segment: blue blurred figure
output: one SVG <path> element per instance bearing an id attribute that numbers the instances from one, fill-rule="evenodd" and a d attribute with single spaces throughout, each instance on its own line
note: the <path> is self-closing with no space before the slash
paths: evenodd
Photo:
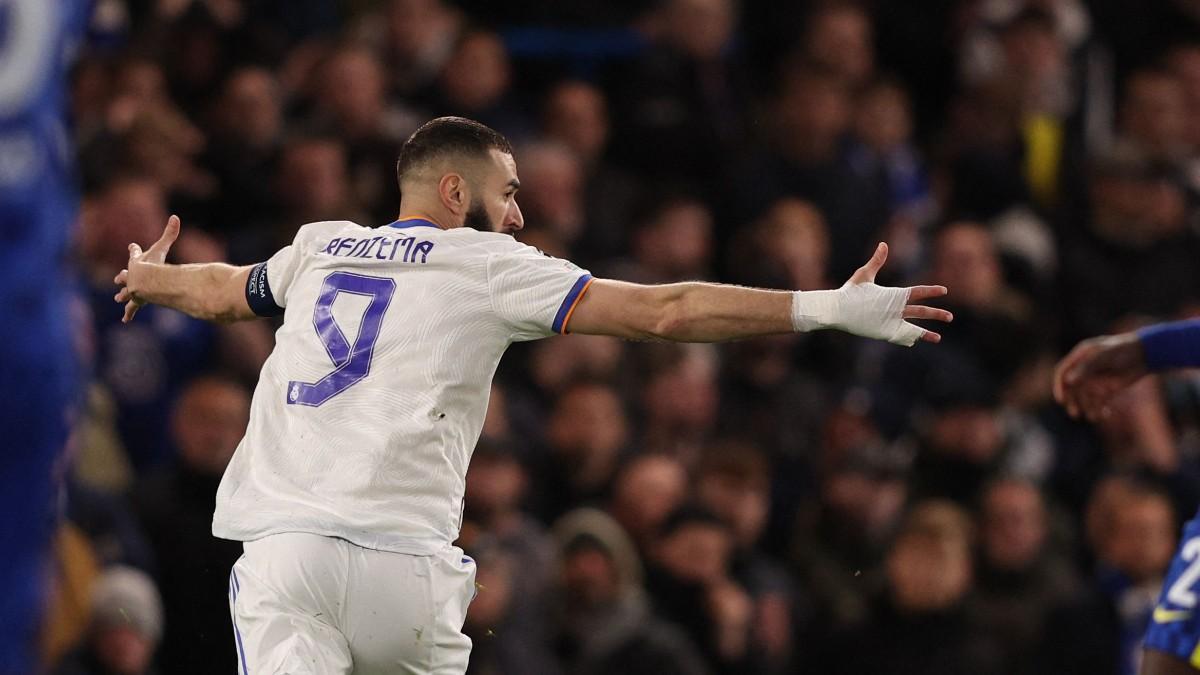
<path id="1" fill-rule="evenodd" d="M 71 343 L 67 289 L 71 278 L 64 254 L 77 205 L 73 147 L 67 125 L 69 65 L 86 29 L 91 0 L 0 0 L 0 302 L 6 311 L 4 348 L 0 353 L 0 388 L 5 402 L 0 408 L 0 427 L 4 434 L 0 492 L 0 655 L 0 675 L 37 673 L 34 646 L 44 592 L 45 559 L 53 527 L 53 465 L 67 438 L 67 409 L 74 391 L 75 359 Z"/>

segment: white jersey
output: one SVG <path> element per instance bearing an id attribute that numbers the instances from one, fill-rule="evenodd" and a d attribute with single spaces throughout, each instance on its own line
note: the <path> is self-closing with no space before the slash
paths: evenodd
<path id="1" fill-rule="evenodd" d="M 248 294 L 283 308 L 284 321 L 254 391 L 249 426 L 225 473 L 217 497 L 212 533 L 221 538 L 248 541 L 276 533 L 301 532 L 338 537 L 367 548 L 421 555 L 435 553 L 449 546 L 459 535 L 466 470 L 484 420 L 493 374 L 510 343 L 564 332 L 571 313 L 592 279 L 590 274 L 568 262 L 545 255 L 507 235 L 460 228 L 445 231 L 423 220 L 410 219 L 372 230 L 343 220 L 302 226 L 294 241 L 252 272 Z"/>

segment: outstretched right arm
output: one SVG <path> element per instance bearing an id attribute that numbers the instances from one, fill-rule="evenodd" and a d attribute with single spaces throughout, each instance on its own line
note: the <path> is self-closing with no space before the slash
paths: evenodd
<path id="1" fill-rule="evenodd" d="M 129 322 L 143 304 L 152 303 L 176 309 L 196 318 L 219 322 L 229 322 L 251 319 L 258 316 L 251 308 L 247 295 L 247 286 L 253 266 L 238 267 L 222 263 L 213 263 L 174 265 L 165 263 L 167 252 L 179 234 L 180 222 L 177 216 L 171 216 L 161 238 L 144 252 L 137 243 L 129 244 L 130 255 L 128 267 L 120 272 L 113 281 L 122 287 L 114 297 L 117 302 L 126 304 L 123 322 Z"/>
<path id="2" fill-rule="evenodd" d="M 920 340 L 938 342 L 941 335 L 908 322 L 909 318 L 948 322 L 953 318 L 948 311 L 915 303 L 947 294 L 942 286 L 919 286 L 908 288 L 888 288 L 873 283 L 888 254 L 886 244 L 880 244 L 871 259 L 838 290 L 791 292 L 698 282 L 661 285 L 643 285 L 604 280 L 594 282 L 569 317 L 569 332 L 685 342 L 715 342 L 792 332 L 832 329 L 909 346 Z"/>
<path id="3" fill-rule="evenodd" d="M 1200 367 L 1200 319 L 1152 325 L 1138 331 L 1090 338 L 1079 343 L 1056 367 L 1053 384 L 1054 395 L 1073 418 L 1082 415 L 1094 420 L 1104 415 L 1109 400 L 1119 392 L 1149 373 L 1177 368 Z"/>

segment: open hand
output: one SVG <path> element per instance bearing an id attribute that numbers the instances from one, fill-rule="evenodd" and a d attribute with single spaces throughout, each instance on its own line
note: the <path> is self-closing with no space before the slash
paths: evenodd
<path id="1" fill-rule="evenodd" d="M 1096 421 L 1107 414 L 1109 401 L 1119 392 L 1127 388 L 1147 373 L 1143 349 L 1136 333 L 1124 333 L 1119 335 L 1094 337 L 1081 342 L 1057 364 L 1053 380 L 1053 391 L 1055 399 L 1064 406 L 1072 417 L 1084 416 L 1091 421 Z"/>
<path id="2" fill-rule="evenodd" d="M 114 283 L 122 287 L 114 297 L 115 302 L 126 304 L 122 323 L 130 322 L 138 310 L 144 303 L 138 296 L 140 273 L 146 264 L 163 264 L 170 249 L 180 233 L 180 219 L 173 214 L 169 219 L 161 237 L 144 252 L 136 242 L 129 244 L 129 260 L 126 268 L 121 270 L 114 279 Z"/>
<path id="3" fill-rule="evenodd" d="M 948 322 L 954 318 L 949 311 L 914 303 L 947 295 L 947 287 L 936 285 L 927 285 L 902 288 L 885 288 L 875 284 L 875 278 L 887 259 L 888 245 L 880 242 L 871 259 L 854 273 L 842 288 L 851 301 L 847 310 L 847 320 L 842 322 L 844 327 L 855 334 L 884 339 L 896 344 L 910 346 L 918 340 L 934 343 L 941 341 L 941 334 L 908 322 L 911 318 Z"/>

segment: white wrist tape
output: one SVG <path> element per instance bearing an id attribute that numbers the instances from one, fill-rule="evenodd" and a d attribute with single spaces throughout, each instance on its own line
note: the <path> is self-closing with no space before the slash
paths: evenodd
<path id="1" fill-rule="evenodd" d="M 925 330 L 904 320 L 903 313 L 909 294 L 908 289 L 877 286 L 873 283 L 846 284 L 837 290 L 793 292 L 792 313 L 793 330 L 804 332 L 824 328 L 833 328 L 864 337 L 885 340 L 894 344 L 911 346 L 924 335 Z"/>

